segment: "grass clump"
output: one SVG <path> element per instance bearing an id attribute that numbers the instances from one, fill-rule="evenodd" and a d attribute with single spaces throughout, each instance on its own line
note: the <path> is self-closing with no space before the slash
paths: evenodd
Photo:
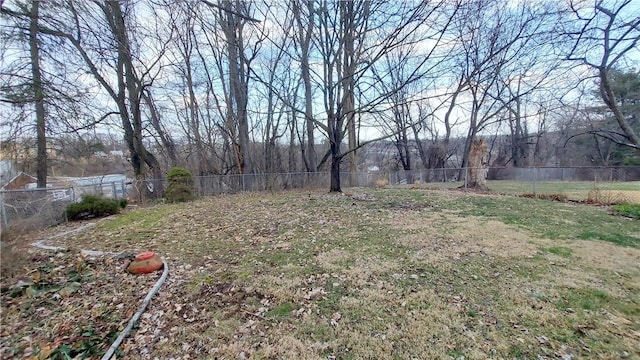
<path id="1" fill-rule="evenodd" d="M 613 205 L 612 208 L 615 212 L 624 216 L 626 216 L 636 218 L 640 218 L 640 204 L 616 204 L 618 205 Z"/>
<path id="2" fill-rule="evenodd" d="M 569 248 L 561 246 L 555 246 L 545 249 L 550 253 L 557 255 L 561 257 L 568 258 L 572 256 L 573 250 Z"/>
<path id="3" fill-rule="evenodd" d="M 620 193 L 608 190 L 603 190 L 598 187 L 594 184 L 593 188 L 588 192 L 585 202 L 589 204 L 602 205 L 611 205 L 625 203 L 626 199 Z"/>
<path id="4" fill-rule="evenodd" d="M 111 215 L 119 213 L 120 209 L 126 207 L 126 200 L 110 199 L 101 196 L 91 195 L 83 195 L 82 200 L 78 203 L 74 203 L 67 206 L 65 214 L 68 220 L 79 220 L 89 218 L 99 217 Z"/>
<path id="5" fill-rule="evenodd" d="M 556 307 L 561 310 L 573 309 L 596 310 L 602 308 L 609 300 L 609 296 L 605 291 L 597 289 L 576 289 L 572 290 L 569 290 L 565 292 L 560 300 L 556 301 Z"/>
<path id="6" fill-rule="evenodd" d="M 267 317 L 279 319 L 284 319 L 290 316 L 291 316 L 291 314 L 295 309 L 294 310 L 294 306 L 295 305 L 290 302 L 286 302 L 282 304 L 267 312 Z"/>
<path id="7" fill-rule="evenodd" d="M 176 202 L 186 202 L 194 199 L 193 189 L 194 187 L 194 180 L 192 174 L 187 169 L 180 167 L 174 167 L 168 172 L 167 179 L 169 184 L 168 188 L 164 192 L 164 197 L 167 201 L 175 203 Z"/>

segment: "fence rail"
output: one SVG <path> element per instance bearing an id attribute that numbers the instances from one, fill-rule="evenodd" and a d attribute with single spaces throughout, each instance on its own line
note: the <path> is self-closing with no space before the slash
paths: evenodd
<path id="1" fill-rule="evenodd" d="M 5 229 L 9 226 L 27 229 L 40 228 L 53 225 L 64 221 L 64 211 L 67 205 L 77 201 L 85 194 L 94 194 L 114 198 L 124 198 L 137 201 L 153 198 L 160 198 L 167 184 L 165 179 L 152 179 L 139 182 L 107 182 L 58 188 L 13 190 L 0 190 L 0 227 Z M 527 168 L 489 167 L 486 171 L 489 188 L 497 192 L 511 194 L 536 193 L 563 193 L 580 198 L 596 184 L 604 189 L 639 193 L 636 201 L 640 202 L 640 182 L 640 171 L 639 167 L 531 167 Z M 330 184 L 330 174 L 326 172 L 319 173 L 289 173 L 201 176 L 195 176 L 195 195 L 202 196 L 249 191 L 275 191 L 298 188 L 311 189 L 328 189 Z M 468 168 L 445 168 L 443 169 L 425 169 L 387 173 L 341 173 L 341 182 L 343 187 L 372 187 L 388 181 L 390 186 L 425 184 L 434 188 L 448 188 L 465 187 Z"/>

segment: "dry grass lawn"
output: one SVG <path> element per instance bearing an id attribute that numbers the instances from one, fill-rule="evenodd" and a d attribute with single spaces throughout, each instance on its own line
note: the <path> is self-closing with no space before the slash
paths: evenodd
<path id="1" fill-rule="evenodd" d="M 127 212 L 84 233 L 53 240 L 55 244 L 77 249 L 137 252 L 150 249 L 159 252 L 170 265 L 169 278 L 141 320 L 138 328 L 126 339 L 121 351 L 126 358 L 315 359 L 519 359 L 640 358 L 640 221 L 614 216 L 603 208 L 522 198 L 419 189 L 353 189 L 346 195 L 300 192 L 227 195 L 178 205 L 163 205 Z M 3 334 L 3 352 L 21 356 L 17 335 Z M 18 311 L 3 304 L 3 314 Z"/>

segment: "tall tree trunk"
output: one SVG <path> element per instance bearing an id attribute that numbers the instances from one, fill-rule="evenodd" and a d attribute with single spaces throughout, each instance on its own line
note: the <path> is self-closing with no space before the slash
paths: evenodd
<path id="1" fill-rule="evenodd" d="M 315 135 L 314 133 L 315 125 L 313 117 L 313 107 L 312 88 L 309 59 L 309 55 L 314 26 L 314 5 L 313 0 L 307 0 L 308 25 L 305 29 L 303 25 L 299 0 L 295 0 L 292 4 L 293 14 L 298 27 L 298 40 L 301 54 L 300 61 L 301 77 L 304 85 L 305 101 L 305 117 L 306 143 L 306 149 L 303 153 L 305 166 L 308 172 L 313 172 L 317 171 L 317 155 L 315 149 Z"/>
<path id="2" fill-rule="evenodd" d="M 292 108 L 291 113 L 291 120 L 289 123 L 290 128 L 289 129 L 289 138 L 288 161 L 288 172 L 292 173 L 297 171 L 296 160 L 296 143 L 295 143 L 297 128 L 297 121 L 296 110 Z"/>
<path id="3" fill-rule="evenodd" d="M 424 148 L 424 145 L 422 141 L 419 136 L 419 130 L 417 124 L 413 123 L 415 124 L 411 124 L 411 126 L 419 156 L 422 164 L 424 168 L 428 168 L 428 161 L 426 152 Z"/>
<path id="4" fill-rule="evenodd" d="M 342 89 L 343 93 L 342 108 L 346 123 L 346 129 L 348 137 L 350 180 L 352 187 L 354 184 L 354 177 L 357 170 L 357 154 L 356 150 L 357 146 L 355 106 L 355 82 L 354 75 L 356 70 L 355 37 L 356 36 L 354 3 L 351 1 L 340 2 L 343 25 L 344 39 L 343 66 L 344 72 Z"/>
<path id="5" fill-rule="evenodd" d="M 142 97 L 146 104 L 149 108 L 151 117 L 151 122 L 152 126 L 158 135 L 161 143 L 165 149 L 167 153 L 167 157 L 169 158 L 169 167 L 173 167 L 177 166 L 177 154 L 175 144 L 171 136 L 165 130 L 162 125 L 160 115 L 153 99 L 149 93 L 143 91 Z"/>
<path id="6" fill-rule="evenodd" d="M 136 76 L 132 60 L 132 53 L 123 14 L 119 2 L 109 2 L 104 3 L 104 10 L 118 44 L 118 59 L 119 107 L 127 144 L 131 153 L 131 159 L 136 179 L 140 181 L 145 179 L 144 164 L 148 166 L 153 178 L 159 180 L 162 176 L 161 169 L 156 157 L 145 148 L 143 141 L 143 128 L 140 104 L 142 93 L 141 80 Z M 160 196 L 155 185 L 147 195 L 154 197 Z"/>
<path id="7" fill-rule="evenodd" d="M 36 116 L 37 142 L 36 171 L 38 188 L 46 188 L 47 172 L 47 149 L 44 98 L 43 87 L 40 64 L 38 39 L 37 35 L 39 30 L 38 25 L 40 0 L 33 0 L 30 12 L 29 43 L 31 60 L 31 68 L 33 80 L 33 87 Z"/>
<path id="8" fill-rule="evenodd" d="M 480 190 L 486 190 L 488 189 L 486 181 L 487 170 L 485 166 L 486 165 L 487 145 L 483 138 L 478 140 L 473 140 L 470 145 L 469 158 L 469 168 L 467 186 L 469 188 Z"/>
<path id="9" fill-rule="evenodd" d="M 331 167 L 330 172 L 331 176 L 330 183 L 330 192 L 342 192 L 341 187 L 340 170 L 340 166 L 342 159 L 341 148 L 342 132 L 340 126 L 336 126 L 334 130 L 331 134 L 330 142 L 331 160 Z"/>
<path id="10" fill-rule="evenodd" d="M 248 78 L 245 72 L 248 66 L 246 59 L 244 57 L 244 46 L 242 34 L 243 28 L 243 22 L 241 14 L 243 12 L 242 3 L 238 0 L 232 3 L 229 0 L 221 2 L 220 13 L 221 24 L 225 35 L 228 55 L 228 61 L 230 101 L 226 106 L 232 109 L 233 113 L 231 114 L 237 128 L 237 144 L 239 157 L 238 170 L 241 174 L 254 172 L 250 156 L 250 141 L 247 111 L 248 93 Z"/>
<path id="11" fill-rule="evenodd" d="M 194 137 L 196 152 L 196 156 L 198 163 L 198 175 L 203 176 L 208 174 L 208 162 L 205 153 L 202 138 L 200 131 L 200 124 L 197 98 L 195 94 L 191 62 L 189 51 L 185 51 L 185 60 L 186 72 L 185 81 L 186 79 L 189 95 L 189 102 L 188 106 L 189 110 L 189 123 Z"/>

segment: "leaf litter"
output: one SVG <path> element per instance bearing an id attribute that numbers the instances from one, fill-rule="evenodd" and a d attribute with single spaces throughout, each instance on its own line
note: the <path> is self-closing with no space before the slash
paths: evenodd
<path id="1" fill-rule="evenodd" d="M 33 248 L 28 250 L 31 260 L 23 275 L 13 279 L 3 278 L 1 298 L 2 302 L 1 311 L 2 326 L 0 352 L 0 358 L 25 357 L 30 359 L 90 357 L 100 356 L 111 344 L 137 309 L 149 288 L 153 286 L 159 275 L 134 276 L 123 271 L 123 258 L 109 257 L 89 257 L 74 251 L 45 251 Z"/>
<path id="2" fill-rule="evenodd" d="M 225 195 L 181 205 L 167 205 L 144 209 L 101 223 L 89 231 L 56 240 L 54 244 L 76 249 L 85 248 L 106 251 L 131 251 L 156 250 L 170 265 L 170 275 L 120 350 L 120 357 L 145 359 L 250 358 L 459 358 L 475 359 L 504 357 L 573 358 L 590 356 L 629 357 L 640 354 L 637 339 L 639 329 L 637 269 L 631 262 L 623 262 L 616 270 L 588 263 L 583 255 L 560 260 L 541 249 L 550 247 L 551 242 L 497 221 L 460 217 L 450 210 L 435 211 L 433 206 L 459 198 L 454 192 L 358 190 L 349 195 L 300 192 Z M 47 296 L 30 297 L 25 293 L 11 299 L 3 289 L 2 358 L 13 356 L 43 358 L 63 345 L 92 348 L 95 356 L 108 347 L 109 341 L 93 345 L 91 333 L 107 339 L 114 329 L 121 329 L 158 276 L 132 278 L 105 259 L 86 267 L 94 274 L 75 282 L 59 280 L 59 292 L 66 288 L 59 300 L 35 304 Z M 611 246 L 612 258 L 618 251 L 630 260 L 637 258 L 639 250 Z M 579 273 L 588 274 L 590 280 L 569 286 L 562 278 Z M 58 304 L 63 298 L 70 302 L 76 319 L 72 323 Z M 568 241 L 562 245 L 574 249 L 591 246 L 589 241 Z M 77 255 L 58 255 L 71 268 Z M 32 279 L 49 273 L 36 274 L 39 264 L 26 272 Z M 61 344 L 54 335 L 63 329 L 67 342 Z M 46 322 L 32 309 L 47 310 Z M 86 306 L 85 293 L 98 300 Z M 46 264 L 51 254 L 38 254 Z M 97 301 L 104 305 L 94 310 Z M 111 277 L 100 276 L 108 270 Z"/>

